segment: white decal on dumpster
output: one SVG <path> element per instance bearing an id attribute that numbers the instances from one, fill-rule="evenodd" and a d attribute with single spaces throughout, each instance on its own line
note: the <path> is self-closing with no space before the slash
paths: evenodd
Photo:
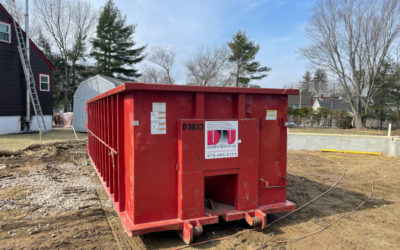
<path id="1" fill-rule="evenodd" d="M 266 113 L 265 120 L 277 120 L 277 110 L 266 110 Z"/>
<path id="2" fill-rule="evenodd" d="M 151 122 L 151 134 L 166 134 L 166 103 L 158 103 L 154 102 L 152 103 Z"/>
<path id="3" fill-rule="evenodd" d="M 238 157 L 238 121 L 205 121 L 205 159 L 227 158 Z"/>

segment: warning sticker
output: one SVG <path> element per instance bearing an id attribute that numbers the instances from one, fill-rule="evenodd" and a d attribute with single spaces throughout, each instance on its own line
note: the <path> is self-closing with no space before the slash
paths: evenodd
<path id="1" fill-rule="evenodd" d="M 152 103 L 151 122 L 151 134 L 166 134 L 166 103 Z"/>
<path id="2" fill-rule="evenodd" d="M 266 113 L 265 120 L 277 120 L 277 110 L 266 110 Z"/>
<path id="3" fill-rule="evenodd" d="M 238 157 L 238 121 L 205 121 L 205 159 L 227 158 Z"/>

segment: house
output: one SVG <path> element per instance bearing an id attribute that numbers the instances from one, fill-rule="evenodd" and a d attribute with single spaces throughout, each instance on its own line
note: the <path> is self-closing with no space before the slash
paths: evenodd
<path id="1" fill-rule="evenodd" d="M 344 99 L 340 97 L 325 97 L 321 95 L 316 98 L 314 98 L 314 101 L 312 107 L 313 111 L 317 111 L 321 108 L 325 108 L 329 110 L 334 110 L 345 111 L 349 113 L 350 115 L 351 111 L 350 106 L 346 103 Z"/>
<path id="2" fill-rule="evenodd" d="M 30 126 L 30 131 L 38 131 L 38 126 L 33 107 L 31 106 L 30 124 L 26 122 L 27 101 L 26 100 L 27 87 L 24 73 L 18 49 L 18 44 L 12 17 L 0 3 L 0 134 L 18 133 L 28 131 L 28 126 Z M 30 40 L 30 60 L 35 81 L 37 88 L 38 95 L 47 129 L 50 130 L 52 126 L 52 115 L 53 111 L 52 92 L 52 72 L 54 68 L 34 43 Z"/>
<path id="3" fill-rule="evenodd" d="M 96 75 L 80 83 L 74 95 L 73 110 L 73 126 L 76 131 L 83 132 L 87 132 L 86 125 L 87 121 L 86 106 L 86 102 L 100 94 L 101 94 L 122 84 L 123 81 L 113 78 L 105 76 L 100 75 Z"/>
<path id="4" fill-rule="evenodd" d="M 288 107 L 295 109 L 302 107 L 311 107 L 313 103 L 312 95 L 310 92 L 304 91 L 300 91 L 299 95 L 289 95 L 288 98 Z"/>

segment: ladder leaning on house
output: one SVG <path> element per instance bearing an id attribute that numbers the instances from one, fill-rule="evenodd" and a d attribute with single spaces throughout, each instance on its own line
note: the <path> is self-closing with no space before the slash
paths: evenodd
<path id="1" fill-rule="evenodd" d="M 33 74 L 29 58 L 28 57 L 27 51 L 22 30 L 16 23 L 13 19 L 13 24 L 15 28 L 18 44 L 18 49 L 23 69 L 26 81 L 27 87 L 28 92 L 29 90 L 30 97 L 37 121 L 39 130 L 41 132 L 47 132 L 42 110 L 39 99 Z"/>

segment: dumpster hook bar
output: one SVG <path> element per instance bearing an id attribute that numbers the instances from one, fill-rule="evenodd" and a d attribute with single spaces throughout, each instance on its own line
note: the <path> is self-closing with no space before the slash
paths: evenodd
<path id="1" fill-rule="evenodd" d="M 103 144 L 108 148 L 116 155 L 118 155 L 118 153 L 115 149 L 110 146 L 105 142 L 97 136 L 89 129 L 86 130 L 91 134 L 89 135 L 93 136 L 95 138 Z"/>

